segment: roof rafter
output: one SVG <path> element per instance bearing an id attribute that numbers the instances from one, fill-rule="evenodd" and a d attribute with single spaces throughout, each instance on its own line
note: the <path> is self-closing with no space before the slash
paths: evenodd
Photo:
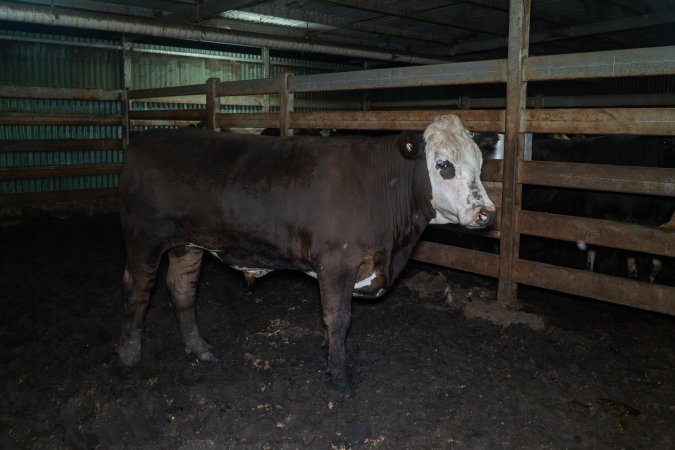
<path id="1" fill-rule="evenodd" d="M 449 26 L 462 29 L 481 32 L 486 34 L 495 35 L 506 36 L 508 31 L 506 26 L 498 27 L 471 20 L 465 17 L 461 18 L 452 18 L 442 14 L 427 12 L 419 12 L 406 8 L 398 7 L 376 0 L 321 0 L 325 2 L 356 9 L 367 10 L 386 15 L 401 17 L 406 19 L 432 23 Z"/>
<path id="2" fill-rule="evenodd" d="M 394 36 L 449 45 L 453 44 L 454 40 L 440 36 L 427 33 L 422 33 L 400 28 L 382 26 L 371 24 L 364 22 L 356 22 L 332 17 L 310 12 L 302 11 L 286 7 L 273 6 L 267 5 L 258 5 L 245 10 L 255 13 L 314 23 L 324 25 L 338 29 L 346 29 L 371 33 L 388 36 Z M 323 33 L 317 30 L 316 34 Z"/>
<path id="3" fill-rule="evenodd" d="M 548 12 L 542 9 L 533 6 L 531 14 L 532 18 L 536 20 L 541 20 L 561 25 L 572 25 L 576 23 L 576 19 L 570 16 Z M 464 2 L 484 7 L 504 11 L 509 11 L 509 0 L 467 0 Z"/>
<path id="4" fill-rule="evenodd" d="M 671 23 L 675 23 L 675 11 L 663 11 L 654 13 L 590 23 L 535 32 L 530 34 L 530 44 L 542 43 L 602 34 L 626 31 Z M 457 44 L 453 48 L 453 54 L 471 53 L 507 47 L 506 39 L 494 39 L 482 40 Z"/>
<path id="5" fill-rule="evenodd" d="M 201 3 L 197 3 L 186 7 L 165 16 L 164 18 L 171 21 L 182 22 L 194 22 L 198 23 L 215 16 L 225 11 L 245 8 L 251 6 L 266 2 L 263 0 L 206 0 Z"/>

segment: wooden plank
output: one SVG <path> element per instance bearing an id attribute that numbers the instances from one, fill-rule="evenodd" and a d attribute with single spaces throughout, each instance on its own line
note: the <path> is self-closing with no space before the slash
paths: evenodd
<path id="1" fill-rule="evenodd" d="M 64 140 L 8 140 L 0 141 L 0 153 L 5 152 L 23 152 L 52 151 L 70 151 L 103 150 L 119 150 L 123 148 L 122 140 L 86 139 L 66 139 Z"/>
<path id="2" fill-rule="evenodd" d="M 675 230 L 665 228 L 644 226 L 603 220 L 528 211 L 520 211 L 518 215 L 518 233 L 575 242 L 583 242 L 588 244 L 639 252 L 675 257 Z"/>
<path id="3" fill-rule="evenodd" d="M 675 108 L 615 108 L 583 109 L 576 108 L 572 109 L 535 109 L 523 111 L 523 121 L 520 128 L 520 132 L 541 133 L 609 134 L 662 135 L 666 136 L 675 135 Z"/>
<path id="4" fill-rule="evenodd" d="M 291 112 L 291 120 L 292 128 L 324 128 L 347 129 L 376 130 L 424 130 L 429 123 L 437 116 L 448 114 L 454 114 L 460 117 L 465 127 L 473 131 L 504 131 L 504 110 L 435 110 L 433 111 L 358 111 L 336 112 Z"/>
<path id="5" fill-rule="evenodd" d="M 218 127 L 222 129 L 225 128 L 279 128 L 279 115 L 276 113 L 258 113 L 238 114 L 218 113 L 216 116 L 216 122 Z"/>
<path id="6" fill-rule="evenodd" d="M 524 260 L 516 260 L 513 267 L 513 277 L 517 282 L 529 285 L 613 303 L 671 315 L 675 315 L 675 287 L 653 284 L 600 274 Z"/>
<path id="7" fill-rule="evenodd" d="M 39 99 L 89 100 L 110 101 L 120 101 L 122 98 L 122 90 L 85 89 L 65 88 L 60 88 L 33 86 L 0 85 L 0 98 L 16 98 Z"/>
<path id="8" fill-rule="evenodd" d="M 53 166 L 8 168 L 0 168 L 0 180 L 12 180 L 51 177 L 80 176 L 118 174 L 121 170 L 122 164 L 87 164 L 85 165 L 71 165 Z"/>
<path id="9" fill-rule="evenodd" d="M 503 174 L 503 160 L 484 160 L 481 172 L 481 180 L 486 181 L 501 182 Z"/>
<path id="10" fill-rule="evenodd" d="M 411 258 L 417 261 L 429 263 L 479 274 L 493 277 L 497 277 L 499 272 L 499 259 L 498 255 L 456 247 L 425 241 L 420 241 L 414 250 Z"/>
<path id="11" fill-rule="evenodd" d="M 196 84 L 194 85 L 190 85 L 171 87 L 159 88 L 143 89 L 129 90 L 129 99 L 149 98 L 166 97 L 188 96 L 193 95 L 205 95 L 205 84 Z"/>
<path id="12" fill-rule="evenodd" d="M 307 92 L 368 89 L 406 87 L 413 86 L 432 86 L 480 83 L 502 83 L 506 81 L 506 60 L 487 60 L 480 61 L 438 64 L 393 68 L 294 76 L 290 81 L 290 91 L 295 92 Z"/>
<path id="13" fill-rule="evenodd" d="M 541 161 L 519 161 L 518 168 L 519 182 L 523 184 L 607 191 L 675 197 L 675 168 L 662 168 L 573 163 Z"/>
<path id="14" fill-rule="evenodd" d="M 151 110 L 129 111 L 129 116 L 130 120 L 189 120 L 194 121 L 205 120 L 207 116 L 207 112 L 206 109 L 164 109 L 162 110 Z"/>
<path id="15" fill-rule="evenodd" d="M 216 91 L 216 87 L 219 80 L 218 78 L 209 78 L 206 83 L 206 127 L 210 130 L 216 130 L 217 126 L 216 121 L 216 115 L 220 109 L 220 97 L 217 96 Z"/>
<path id="16" fill-rule="evenodd" d="M 4 113 L 0 114 L 0 125 L 29 125 L 33 126 L 42 125 L 92 125 L 113 126 L 122 124 L 122 117 L 114 115 L 84 115 L 51 113 L 20 113 L 14 112 L 12 113 Z"/>
<path id="17" fill-rule="evenodd" d="M 250 80 L 242 80 L 217 83 L 215 88 L 217 96 L 248 95 L 273 94 L 279 93 L 283 82 L 279 77 L 272 77 L 274 78 L 269 78 Z"/>
<path id="18" fill-rule="evenodd" d="M 289 90 L 289 80 L 293 77 L 288 72 L 278 77 L 280 96 L 279 125 L 280 136 L 287 136 L 292 135 L 290 114 L 291 114 L 294 108 L 294 93 Z"/>
<path id="19" fill-rule="evenodd" d="M 68 191 L 43 192 L 14 194 L 0 195 L 0 206 L 19 206 L 37 204 L 45 204 L 52 205 L 57 202 L 78 201 L 112 197 L 115 198 L 118 196 L 118 188 L 104 188 L 102 189 L 72 190 Z"/>
<path id="20" fill-rule="evenodd" d="M 675 46 L 659 47 L 582 53 L 536 56 L 528 57 L 525 61 L 525 80 L 530 81 L 599 78 L 606 78 L 634 76 L 675 75 Z"/>

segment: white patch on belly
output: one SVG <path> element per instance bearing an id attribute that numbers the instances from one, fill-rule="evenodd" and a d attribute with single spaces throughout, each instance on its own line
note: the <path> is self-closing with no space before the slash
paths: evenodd
<path id="1" fill-rule="evenodd" d="M 313 271 L 308 271 L 310 272 L 305 272 L 307 275 L 311 277 L 316 279 L 318 278 L 317 273 Z"/>
<path id="2" fill-rule="evenodd" d="M 254 277 L 255 278 L 259 278 L 273 271 L 273 270 L 269 269 L 253 268 L 249 268 L 237 266 L 232 265 L 234 266 L 229 266 L 233 268 L 233 269 L 245 272 L 246 274 Z"/>
<path id="3" fill-rule="evenodd" d="M 191 243 L 190 243 L 186 245 L 186 247 L 193 248 L 197 248 L 208 252 L 218 259 L 222 262 L 223 261 L 218 252 L 218 251 L 210 249 Z"/>
<path id="4" fill-rule="evenodd" d="M 372 275 L 356 283 L 354 287 L 355 289 L 359 289 L 371 285 L 373 280 L 377 277 L 377 273 L 373 273 Z"/>

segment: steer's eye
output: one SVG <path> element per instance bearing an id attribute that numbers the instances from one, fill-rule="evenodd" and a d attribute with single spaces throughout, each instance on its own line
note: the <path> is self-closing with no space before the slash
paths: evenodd
<path id="1" fill-rule="evenodd" d="M 455 174 L 455 168 L 453 164 L 446 160 L 438 160 L 435 165 L 440 174 L 442 178 L 446 179 L 450 179 L 454 178 Z"/>

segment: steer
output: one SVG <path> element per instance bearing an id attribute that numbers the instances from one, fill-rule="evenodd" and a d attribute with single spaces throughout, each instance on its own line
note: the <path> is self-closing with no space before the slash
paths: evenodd
<path id="1" fill-rule="evenodd" d="M 479 178 L 483 156 L 456 115 L 437 116 L 422 134 L 405 132 L 391 137 L 277 137 L 215 133 L 204 129 L 150 130 L 133 140 L 127 151 L 120 181 L 121 222 L 127 250 L 127 262 L 123 277 L 126 299 L 118 354 L 122 365 L 130 366 L 140 362 L 142 323 L 162 254 L 169 252 L 167 281 L 187 352 L 206 362 L 215 359 L 209 344 L 201 337 L 196 322 L 194 303 L 203 252 L 209 252 L 228 265 L 252 275 L 260 275 L 283 268 L 302 271 L 318 279 L 328 346 L 329 383 L 340 390 L 350 391 L 346 362 L 345 340 L 351 317 L 351 296 L 374 298 L 382 296 L 402 270 L 427 223 L 457 223 L 469 228 L 482 228 L 492 224 L 496 211 Z"/>

